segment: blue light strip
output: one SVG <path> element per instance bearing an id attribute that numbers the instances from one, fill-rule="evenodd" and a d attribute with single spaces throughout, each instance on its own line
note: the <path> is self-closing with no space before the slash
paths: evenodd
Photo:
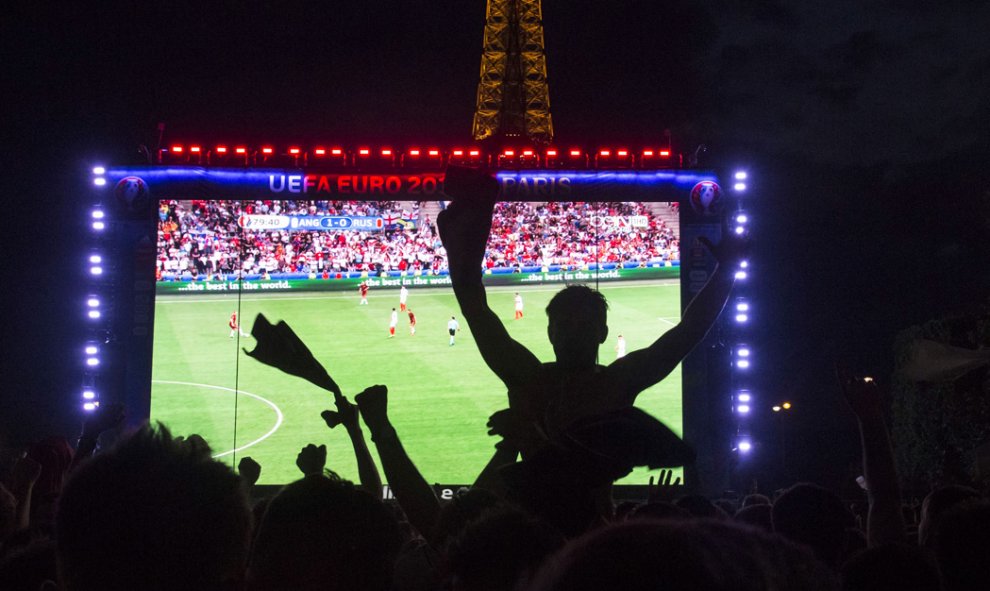
<path id="1" fill-rule="evenodd" d="M 737 279 L 734 290 L 735 294 L 731 303 L 730 314 L 735 327 L 736 342 L 732 349 L 730 362 L 733 370 L 733 389 L 730 399 L 735 420 L 734 450 L 741 455 L 747 455 L 753 450 L 754 444 L 749 427 L 754 408 L 758 408 L 757 402 L 750 388 L 751 372 L 756 362 L 754 358 L 754 349 L 746 338 L 752 317 L 752 303 L 746 287 L 751 275 L 749 260 L 742 260 L 738 269 L 733 270 Z M 741 208 L 742 195 L 747 189 L 748 172 L 739 171 L 734 174 L 733 190 L 739 208 L 731 217 L 729 229 L 737 235 L 749 235 L 750 231 L 751 216 Z"/>

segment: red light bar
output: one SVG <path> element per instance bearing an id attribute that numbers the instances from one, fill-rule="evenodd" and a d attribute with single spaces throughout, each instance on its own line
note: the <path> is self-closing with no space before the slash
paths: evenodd
<path id="1" fill-rule="evenodd" d="M 326 149 L 322 148 L 316 148 L 314 151 L 316 155 L 325 155 L 326 153 Z"/>
<path id="2" fill-rule="evenodd" d="M 362 148 L 358 150 L 359 155 L 366 156 L 370 154 L 370 149 L 366 148 Z"/>
<path id="3" fill-rule="evenodd" d="M 428 153 L 429 155 L 434 157 L 439 155 L 439 150 L 434 149 L 430 149 Z"/>
<path id="4" fill-rule="evenodd" d="M 183 151 L 183 147 L 179 145 L 175 145 L 171 147 L 171 151 L 174 153 L 180 153 Z"/>
<path id="5" fill-rule="evenodd" d="M 557 151 L 555 150 L 547 150 L 546 155 L 549 157 L 556 157 L 557 155 Z"/>
<path id="6" fill-rule="evenodd" d="M 222 153 L 220 154 L 226 153 L 228 149 L 224 146 L 218 146 L 216 149 L 217 153 Z"/>
<path id="7" fill-rule="evenodd" d="M 668 150 L 661 150 L 658 154 L 662 157 L 669 157 L 670 155 L 670 151 Z"/>
<path id="8" fill-rule="evenodd" d="M 269 147 L 263 147 L 262 149 L 262 153 L 265 154 L 272 154 L 273 152 L 273 148 Z"/>
<path id="9" fill-rule="evenodd" d="M 463 156 L 463 150 L 455 150 L 451 153 L 455 156 L 459 156 L 457 157 Z"/>
<path id="10" fill-rule="evenodd" d="M 581 155 L 581 151 L 579 150 L 570 150 L 569 154 L 573 157 L 576 157 Z"/>
<path id="11" fill-rule="evenodd" d="M 653 157 L 654 155 L 654 151 L 652 150 L 644 150 L 643 152 L 643 156 L 646 157 Z"/>
<path id="12" fill-rule="evenodd" d="M 624 157 L 628 155 L 628 152 L 625 150 L 619 150 L 617 153 L 618 156 L 623 157 Z"/>
<path id="13" fill-rule="evenodd" d="M 410 149 L 409 151 L 409 155 L 414 156 L 419 156 L 420 154 L 420 150 L 418 149 Z"/>
<path id="14" fill-rule="evenodd" d="M 246 152 L 246 148 L 244 147 L 238 147 L 234 149 L 237 154 L 245 154 Z"/>
<path id="15" fill-rule="evenodd" d="M 512 150 L 505 150 L 503 154 L 504 156 L 509 157 L 514 156 L 515 152 Z"/>
<path id="16" fill-rule="evenodd" d="M 608 150 L 601 150 L 600 152 L 600 156 L 606 157 L 610 156 L 610 151 Z"/>
<path id="17" fill-rule="evenodd" d="M 193 153 L 200 153 L 201 151 L 201 147 L 199 146 L 191 146 L 190 148 L 190 152 Z"/>
<path id="18" fill-rule="evenodd" d="M 289 149 L 289 153 L 293 155 L 297 155 L 300 153 L 300 149 L 294 147 Z"/>
<path id="19" fill-rule="evenodd" d="M 471 150 L 469 153 L 470 156 L 478 156 L 480 155 L 480 151 L 478 150 Z"/>
<path id="20" fill-rule="evenodd" d="M 533 151 L 531 150 L 524 150 L 523 153 L 524 156 L 531 156 L 533 155 Z"/>
<path id="21" fill-rule="evenodd" d="M 381 150 L 381 155 L 385 156 L 389 156 L 392 155 L 392 150 L 387 148 Z"/>
<path id="22" fill-rule="evenodd" d="M 331 150 L 331 154 L 334 155 L 342 155 L 342 149 L 338 148 L 334 148 Z"/>

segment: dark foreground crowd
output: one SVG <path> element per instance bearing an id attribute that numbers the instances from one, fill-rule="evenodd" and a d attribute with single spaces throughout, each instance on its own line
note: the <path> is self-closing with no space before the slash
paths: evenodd
<path id="1" fill-rule="evenodd" d="M 371 387 L 349 404 L 323 414 L 329 426 L 343 425 L 351 437 L 361 470 L 360 484 L 342 480 L 326 467 L 326 447 L 307 445 L 295 460 L 303 476 L 271 497 L 252 501 L 252 488 L 262 467 L 245 457 L 236 472 L 213 458 L 200 437 L 174 438 L 164 426 L 142 428 L 94 454 L 101 432 L 118 430 L 122 409 L 109 404 L 88 418 L 75 451 L 61 438 L 35 444 L 7 470 L 0 494 L 0 589 L 124 590 L 128 589 L 283 590 L 397 590 L 812 589 L 946 589 L 990 589 L 990 502 L 976 490 L 958 485 L 933 489 L 918 514 L 902 509 L 885 434 L 870 387 L 849 381 L 844 389 L 860 421 L 870 504 L 864 521 L 832 492 L 809 483 L 796 484 L 773 498 L 751 493 L 736 505 L 686 493 L 664 470 L 648 501 L 595 507 L 567 466 L 549 467 L 547 478 L 565 483 L 564 487 L 508 474 L 508 484 L 486 468 L 476 484 L 442 505 L 408 457 L 387 417 L 387 390 Z M 382 502 L 378 471 L 368 452 L 359 415 L 369 431 L 397 501 Z M 495 455 L 512 446 L 511 429 L 504 432 Z M 539 486 L 553 491 L 549 503 Z"/>

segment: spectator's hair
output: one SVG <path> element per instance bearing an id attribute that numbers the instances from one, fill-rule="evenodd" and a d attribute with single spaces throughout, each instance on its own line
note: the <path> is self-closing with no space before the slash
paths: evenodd
<path id="1" fill-rule="evenodd" d="M 786 490 L 772 506 L 772 519 L 774 531 L 796 542 L 809 546 L 820 559 L 834 568 L 840 565 L 845 549 L 845 529 L 854 525 L 853 517 L 836 494 L 819 486 L 808 483 L 798 483 Z"/>
<path id="2" fill-rule="evenodd" d="M 542 591 L 599 591 L 603 589 L 686 591 L 690 590 L 779 591 L 798 589 L 805 591 L 838 590 L 837 581 L 827 568 L 806 551 L 777 536 L 728 522 L 705 519 L 666 521 L 632 521 L 598 530 L 571 543 L 544 567 L 531 589 Z"/>
<path id="3" fill-rule="evenodd" d="M 145 426 L 113 448 L 82 465 L 68 481 L 60 502 L 56 525 L 59 572 L 64 587 L 70 591 L 150 589 L 212 589 L 242 578 L 248 552 L 251 518 L 246 495 L 239 478 L 227 466 L 210 458 L 208 447 L 175 440 L 163 425 L 156 429 Z"/>
<path id="4" fill-rule="evenodd" d="M 932 546 L 943 577 L 946 591 L 976 591 L 990 588 L 990 500 L 971 500 L 956 505 L 942 515 L 932 533 L 933 541 Z"/>
<path id="5" fill-rule="evenodd" d="M 331 479 L 321 475 L 310 475 L 287 486 L 270 501 L 258 530 L 248 572 L 249 590 L 314 590 L 341 591 L 355 589 L 371 591 L 386 591 L 391 586 L 393 569 L 402 542 L 399 526 L 393 514 L 382 502 L 366 492 L 355 488 L 351 482 Z"/>
<path id="6" fill-rule="evenodd" d="M 929 553 L 919 547 L 900 544 L 887 544 L 864 550 L 852 556 L 842 567 L 842 579 L 844 591 L 881 591 L 885 590 L 912 591 L 928 591 L 941 589 L 941 585 L 937 565 Z"/>
<path id="7" fill-rule="evenodd" d="M 560 533 L 545 523 L 518 510 L 511 509 L 489 511 L 470 524 L 452 541 L 448 550 L 448 564 L 451 577 L 455 589 L 461 588 L 476 591 L 512 591 L 528 581 L 537 571 L 548 556 L 564 545 L 564 538 Z"/>
<path id="8" fill-rule="evenodd" d="M 592 323 L 606 324 L 607 320 L 608 302 L 603 294 L 584 285 L 569 285 L 555 295 L 546 307 L 546 314 L 550 320 L 570 315 L 583 316 L 590 315 Z"/>
<path id="9" fill-rule="evenodd" d="M 937 489 L 928 494 L 922 503 L 921 519 L 918 526 L 918 535 L 919 545 L 927 547 L 931 545 L 931 536 L 943 514 L 958 504 L 980 498 L 980 494 L 973 488 L 961 485 L 949 485 Z"/>
<path id="10" fill-rule="evenodd" d="M 773 511 L 769 504 L 756 504 L 743 507 L 734 514 L 734 520 L 765 531 L 772 532 L 773 528 L 771 512 Z"/>

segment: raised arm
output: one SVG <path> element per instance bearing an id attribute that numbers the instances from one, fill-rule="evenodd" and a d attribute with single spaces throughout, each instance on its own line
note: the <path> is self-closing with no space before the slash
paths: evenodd
<path id="1" fill-rule="evenodd" d="M 901 509 L 901 497 L 893 452 L 887 429 L 884 423 L 880 400 L 880 390 L 872 379 L 853 377 L 846 369 L 839 367 L 837 374 L 844 397 L 857 418 L 860 432 L 863 458 L 863 467 L 869 503 L 867 522 L 867 544 L 872 547 L 888 543 L 905 543 L 905 526 Z"/>
<path id="2" fill-rule="evenodd" d="M 375 443 L 388 484 L 411 524 L 424 536 L 429 535 L 435 524 L 440 512 L 440 505 L 433 489 L 406 453 L 387 415 L 387 387 L 380 385 L 376 385 L 368 388 L 355 397 L 355 401 Z"/>
<path id="3" fill-rule="evenodd" d="M 325 410 L 320 415 L 331 429 L 340 424 L 344 425 L 352 444 L 357 464 L 361 488 L 377 498 L 381 498 L 383 490 L 380 476 L 364 437 L 358 418 L 358 409 L 356 405 L 350 403 L 345 396 L 335 398 L 337 411 Z"/>
<path id="4" fill-rule="evenodd" d="M 485 362 L 494 373 L 510 388 L 526 383 L 539 368 L 540 362 L 531 352 L 511 337 L 500 320 L 487 304 L 487 296 L 482 281 L 482 263 L 490 232 L 494 205 L 499 186 L 494 178 L 474 170 L 456 167 L 448 167 L 445 178 L 445 192 L 455 199 L 438 217 L 437 222 L 439 233 L 447 253 L 452 286 L 461 311 L 469 326 Z"/>
<path id="5" fill-rule="evenodd" d="M 700 240 L 716 258 L 717 266 L 708 281 L 686 308 L 680 323 L 665 333 L 647 348 L 635 351 L 616 361 L 610 366 L 611 370 L 619 372 L 630 391 L 637 393 L 659 382 L 669 374 L 707 334 L 724 307 L 734 283 L 735 271 L 745 245 L 745 239 L 728 233 L 716 247 L 703 236 Z"/>

